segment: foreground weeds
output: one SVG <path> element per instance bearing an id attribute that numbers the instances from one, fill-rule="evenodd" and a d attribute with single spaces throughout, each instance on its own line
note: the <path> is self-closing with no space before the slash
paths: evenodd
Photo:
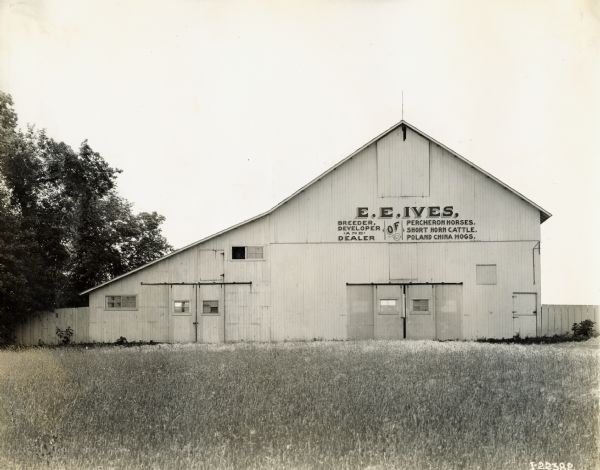
<path id="1" fill-rule="evenodd" d="M 529 468 L 529 462 L 571 462 L 576 469 L 598 468 L 599 410 L 598 348 L 419 342 L 361 342 L 357 343 L 316 343 L 279 345 L 167 346 L 89 349 L 33 349 L 0 352 L 0 467 L 105 468 L 408 468 Z"/>

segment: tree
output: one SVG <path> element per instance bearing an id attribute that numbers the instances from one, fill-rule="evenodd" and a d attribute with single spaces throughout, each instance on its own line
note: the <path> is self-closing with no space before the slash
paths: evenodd
<path id="1" fill-rule="evenodd" d="M 84 140 L 77 152 L 63 142 L 58 142 L 30 126 L 24 133 L 17 128 L 17 118 L 10 95 L 0 93 L 0 342 L 14 325 L 36 311 L 63 306 L 77 306 L 86 303 L 79 293 L 84 290 L 149 262 L 169 252 L 172 248 L 162 234 L 161 226 L 165 219 L 155 212 L 134 214 L 130 203 L 117 194 L 116 179 L 121 171 L 112 167 Z"/>

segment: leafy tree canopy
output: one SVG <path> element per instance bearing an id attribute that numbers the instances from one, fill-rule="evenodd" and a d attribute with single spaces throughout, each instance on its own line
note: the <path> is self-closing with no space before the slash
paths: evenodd
<path id="1" fill-rule="evenodd" d="M 88 301 L 79 292 L 152 261 L 172 250 L 160 229 L 165 218 L 155 212 L 134 214 L 130 203 L 117 193 L 116 180 L 121 170 L 111 167 L 85 140 L 76 151 L 63 142 L 58 142 L 46 135 L 46 131 L 30 127 L 23 131 L 17 127 L 17 117 L 11 96 L 0 91 L 0 343 L 6 341 L 15 325 L 37 311 L 59 307 L 80 306 Z"/>

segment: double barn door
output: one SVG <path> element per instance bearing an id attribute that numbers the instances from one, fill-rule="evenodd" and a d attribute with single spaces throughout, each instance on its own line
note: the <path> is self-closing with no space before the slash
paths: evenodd
<path id="1" fill-rule="evenodd" d="M 224 252 L 220 250 L 200 249 L 198 253 L 198 267 L 200 284 L 179 285 L 175 284 L 171 285 L 169 295 L 170 325 L 170 340 L 175 343 L 192 342 L 201 342 L 212 343 L 224 341 L 225 331 L 225 300 L 226 288 L 223 284 L 203 285 L 202 282 L 222 283 L 224 279 Z"/>
<path id="2" fill-rule="evenodd" d="M 383 284 L 379 285 L 348 285 L 347 335 L 349 339 L 437 339 L 441 340 L 462 339 L 462 308 L 462 285 L 390 285 Z"/>

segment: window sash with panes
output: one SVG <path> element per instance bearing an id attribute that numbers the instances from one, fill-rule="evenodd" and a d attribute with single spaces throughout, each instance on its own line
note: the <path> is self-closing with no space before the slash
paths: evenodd
<path id="1" fill-rule="evenodd" d="M 218 302 L 217 300 L 206 300 L 204 301 L 203 302 L 203 308 L 202 313 L 205 314 L 217 314 L 219 313 Z"/>
<path id="2" fill-rule="evenodd" d="M 429 314 L 429 299 L 413 299 L 412 302 L 412 313 L 415 314 Z"/>
<path id="3" fill-rule="evenodd" d="M 105 297 L 105 308 L 108 310 L 118 310 L 137 309 L 137 297 L 134 295 L 109 295 Z"/>
<path id="4" fill-rule="evenodd" d="M 397 299 L 380 299 L 379 304 L 379 314 L 395 314 L 399 313 L 398 308 L 398 303 Z"/>
<path id="5" fill-rule="evenodd" d="M 188 300 L 175 300 L 174 303 L 174 313 L 189 313 L 190 311 L 190 301 Z"/>
<path id="6" fill-rule="evenodd" d="M 232 260 L 242 260 L 246 259 L 251 260 L 260 260 L 264 259 L 264 246 L 232 246 L 231 257 Z"/>

